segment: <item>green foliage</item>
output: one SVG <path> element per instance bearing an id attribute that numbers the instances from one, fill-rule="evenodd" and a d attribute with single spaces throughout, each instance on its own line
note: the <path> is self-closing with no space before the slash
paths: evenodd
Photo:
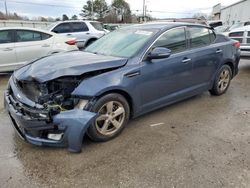
<path id="1" fill-rule="evenodd" d="M 105 13 L 108 9 L 108 8 L 107 4 L 105 0 L 92 0 L 94 1 L 89 0 L 85 3 L 87 4 L 83 6 L 82 13 L 80 15 L 83 17 L 88 19 L 93 18 L 102 19 L 105 14 Z M 92 4 L 93 1 L 93 6 Z"/>

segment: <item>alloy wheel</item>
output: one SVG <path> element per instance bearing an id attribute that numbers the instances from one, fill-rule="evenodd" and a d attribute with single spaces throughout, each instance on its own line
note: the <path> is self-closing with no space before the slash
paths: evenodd
<path id="1" fill-rule="evenodd" d="M 106 135 L 111 135 L 118 131 L 121 127 L 125 119 L 125 110 L 123 106 L 120 102 L 116 101 L 109 101 L 102 106 L 98 112 L 99 113 L 99 117 L 95 120 L 95 125 L 98 132 L 103 135 L 108 136 Z"/>

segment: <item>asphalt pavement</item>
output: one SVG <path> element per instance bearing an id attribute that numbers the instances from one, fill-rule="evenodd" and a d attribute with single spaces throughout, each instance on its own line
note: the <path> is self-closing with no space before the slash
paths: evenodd
<path id="1" fill-rule="evenodd" d="M 241 187 L 250 187 L 250 60 L 241 60 L 239 74 L 232 80 L 231 85 L 227 93 L 219 97 L 212 96 L 207 92 L 192 98 L 147 114 L 139 118 L 132 120 L 120 136 L 108 142 L 102 143 L 94 143 L 85 138 L 81 154 L 70 154 L 66 149 L 33 146 L 24 142 L 17 136 L 3 107 L 3 93 L 10 75 L 0 75 L 0 177 L 1 187 L 94 187 L 153 187 L 186 188 Z"/>

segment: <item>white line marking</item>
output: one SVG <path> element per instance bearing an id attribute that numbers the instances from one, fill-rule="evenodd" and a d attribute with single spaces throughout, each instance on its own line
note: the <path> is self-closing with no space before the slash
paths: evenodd
<path id="1" fill-rule="evenodd" d="M 152 124 L 149 126 L 153 127 L 165 124 L 166 123 L 161 122 L 163 123 Z"/>

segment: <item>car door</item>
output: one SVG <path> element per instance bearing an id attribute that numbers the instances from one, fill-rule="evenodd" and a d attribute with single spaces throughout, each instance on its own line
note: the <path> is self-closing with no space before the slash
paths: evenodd
<path id="1" fill-rule="evenodd" d="M 53 39 L 52 35 L 36 31 L 30 30 L 16 30 L 16 41 L 15 46 L 17 57 L 18 62 L 23 63 L 25 63 L 34 59 L 48 55 L 52 49 Z"/>
<path id="2" fill-rule="evenodd" d="M 86 23 L 82 22 L 73 22 L 71 23 L 72 31 L 72 36 L 76 38 L 78 43 L 77 45 L 80 46 L 84 46 L 85 42 L 90 38 L 90 34 L 88 26 L 87 27 Z"/>
<path id="3" fill-rule="evenodd" d="M 1 59 L 0 64 L 0 72 L 4 71 L 8 71 L 13 70 L 13 67 L 15 67 L 17 62 L 15 49 L 14 46 L 14 31 L 12 30 L 1 30 L 0 33 L 0 55 Z"/>
<path id="4" fill-rule="evenodd" d="M 156 59 L 151 61 L 146 59 L 142 62 L 141 73 L 142 84 L 140 84 L 139 89 L 141 91 L 141 95 L 142 111 L 148 111 L 163 106 L 167 103 L 173 102 L 178 99 L 185 96 L 186 93 L 188 93 L 189 89 L 192 85 L 191 81 L 192 79 L 192 62 L 189 56 L 189 52 L 187 48 L 186 29 L 185 27 L 178 27 L 165 32 L 162 36 L 157 39 L 149 51 L 156 47 L 165 47 L 171 50 L 172 54 L 168 58 L 164 59 Z"/>
<path id="5" fill-rule="evenodd" d="M 207 28 L 202 26 L 189 26 L 188 29 L 189 42 L 190 50 L 190 58 L 192 59 L 193 65 L 193 81 L 192 79 L 193 84 L 197 86 L 197 88 L 204 89 L 204 90 L 208 89 L 209 85 L 214 74 L 222 58 L 223 49 L 222 48 L 220 43 L 213 43 L 215 39 L 215 37 L 214 33 Z"/>

